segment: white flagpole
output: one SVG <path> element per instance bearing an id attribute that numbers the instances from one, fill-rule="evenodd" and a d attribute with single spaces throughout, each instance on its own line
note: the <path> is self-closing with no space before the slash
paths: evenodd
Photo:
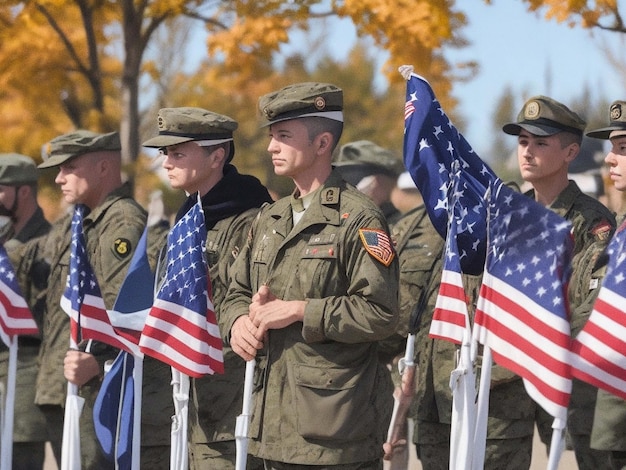
<path id="1" fill-rule="evenodd" d="M 172 367 L 173 400 L 175 408 L 175 414 L 172 422 L 171 445 L 170 470 L 187 470 L 188 466 L 187 439 L 188 404 L 190 381 L 189 376 Z"/>
<path id="2" fill-rule="evenodd" d="M 17 351 L 18 353 L 17 335 L 11 336 L 11 343 L 9 347 L 9 356 L 6 393 L 4 404 L 4 410 L 2 424 L 2 435 L 0 451 L 1 458 L 0 465 L 0 470 L 12 470 L 13 440 L 14 414 L 15 393 L 17 369 Z"/>
<path id="3" fill-rule="evenodd" d="M 143 355 L 133 355 L 134 359 L 133 379 L 134 387 L 133 421 L 132 452 L 132 464 L 131 468 L 134 470 L 140 470 L 141 438 L 141 423 L 142 401 L 143 366 Z"/>
<path id="4" fill-rule="evenodd" d="M 474 437 L 476 417 L 476 399 L 475 376 L 470 352 L 471 342 L 471 331 L 468 318 L 466 318 L 466 328 L 463 335 L 463 341 L 458 356 L 457 367 L 451 372 L 450 384 L 453 394 L 453 403 L 450 444 L 450 469 L 461 469 L 470 470 L 472 466 Z"/>
<path id="5" fill-rule="evenodd" d="M 485 449 L 486 445 L 489 401 L 491 376 L 491 372 L 492 356 L 490 348 L 484 345 L 481 372 L 477 408 L 476 429 L 474 435 L 474 441 L 473 445 L 474 449 L 473 462 L 472 470 L 480 470 L 484 468 Z"/>
<path id="6" fill-rule="evenodd" d="M 237 417 L 235 430 L 236 446 L 236 470 L 245 470 L 247 461 L 248 434 L 251 412 L 252 391 L 253 387 L 254 373 L 256 362 L 255 358 L 246 362 L 245 378 L 244 383 L 244 391 L 242 409 L 242 413 Z"/>
<path id="7" fill-rule="evenodd" d="M 553 430 L 552 435 L 547 470 L 557 470 L 565 445 L 565 432 L 566 422 L 558 418 L 555 418 L 552 426 Z"/>

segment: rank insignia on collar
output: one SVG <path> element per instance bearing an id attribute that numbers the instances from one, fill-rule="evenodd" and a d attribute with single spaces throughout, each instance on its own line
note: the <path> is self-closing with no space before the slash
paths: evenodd
<path id="1" fill-rule="evenodd" d="M 359 229 L 359 234 L 364 247 L 369 254 L 384 265 L 389 267 L 395 256 L 389 236 L 386 232 L 380 229 L 367 229 Z"/>

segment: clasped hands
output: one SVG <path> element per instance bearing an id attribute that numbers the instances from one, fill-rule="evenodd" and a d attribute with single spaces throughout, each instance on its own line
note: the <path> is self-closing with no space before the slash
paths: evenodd
<path id="1" fill-rule="evenodd" d="M 303 320 L 306 302 L 298 300 L 286 301 L 279 299 L 273 294 L 268 286 L 264 285 L 252 297 L 248 315 L 240 316 L 232 325 L 230 345 L 233 351 L 247 361 L 253 359 L 256 355 L 257 350 L 262 349 L 267 339 L 268 331 L 272 329 L 280 329 L 290 325 L 295 322 Z"/>

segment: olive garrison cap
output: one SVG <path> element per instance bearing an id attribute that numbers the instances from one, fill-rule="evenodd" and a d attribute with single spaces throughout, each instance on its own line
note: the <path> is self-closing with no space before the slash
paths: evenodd
<path id="1" fill-rule="evenodd" d="M 612 103 L 609 109 L 609 126 L 607 127 L 597 129 L 587 132 L 586 135 L 590 137 L 602 139 L 607 139 L 614 137 L 626 135 L 626 101 L 619 101 L 619 100 Z"/>
<path id="2" fill-rule="evenodd" d="M 196 107 L 179 107 L 175 108 L 163 108 L 159 110 L 157 118 L 158 124 L 158 135 L 141 144 L 146 147 L 161 148 L 192 141 L 196 142 L 201 146 L 210 146 L 233 140 L 233 133 L 238 127 L 238 122 L 227 116 Z M 233 160 L 234 152 L 234 143 L 232 143 L 227 161 Z"/>
<path id="3" fill-rule="evenodd" d="M 569 132 L 581 136 L 587 123 L 566 106 L 546 96 L 535 96 L 527 101 L 518 115 L 516 123 L 511 123 L 503 125 L 503 131 L 508 134 L 513 135 L 519 135 L 521 128 L 534 135 L 541 136 L 550 136 L 562 132 Z"/>
<path id="4" fill-rule="evenodd" d="M 367 140 L 361 140 L 348 143 L 341 146 L 334 160 L 334 165 L 348 182 L 355 184 L 366 176 L 377 174 L 383 174 L 396 179 L 404 169 L 402 161 L 396 157 L 394 153 Z"/>
<path id="5" fill-rule="evenodd" d="M 15 153 L 7 153 L 5 154 L 0 154 L 0 184 L 10 186 L 16 186 L 36 183 L 38 179 L 37 167 L 33 159 L 27 156 Z"/>
<path id="6" fill-rule="evenodd" d="M 343 91 L 333 84 L 310 82 L 304 82 L 287 86 L 279 90 L 267 94 L 259 98 L 258 109 L 266 120 L 261 127 L 269 125 L 277 122 L 299 118 L 316 116 L 343 122 Z"/>
<path id="7" fill-rule="evenodd" d="M 71 159 L 87 153 L 106 151 L 121 151 L 120 137 L 118 132 L 114 132 L 102 134 L 86 130 L 78 130 L 73 132 L 61 135 L 53 139 L 42 147 L 42 153 L 43 163 L 39 164 L 37 168 L 48 168 L 58 166 Z"/>

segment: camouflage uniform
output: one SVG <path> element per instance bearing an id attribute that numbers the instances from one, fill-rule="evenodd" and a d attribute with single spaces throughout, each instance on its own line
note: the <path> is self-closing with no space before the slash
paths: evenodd
<path id="1" fill-rule="evenodd" d="M 189 404 L 189 468 L 194 469 L 208 468 L 234 469 L 236 459 L 235 422 L 242 409 L 245 362 L 224 343 L 223 348 L 225 373 L 191 380 Z M 232 164 L 225 163 L 221 178 L 201 197 L 207 234 L 205 255 L 209 266 L 209 275 L 212 285 L 212 300 L 218 317 L 226 293 L 231 265 L 246 241 L 249 226 L 261 205 L 272 201 L 267 189 L 254 177 L 240 174 Z M 148 140 L 143 146 L 162 148 L 186 142 L 201 140 L 202 146 L 211 147 L 211 140 L 231 140 L 238 123 L 228 117 L 199 108 L 162 108 L 158 114 L 159 135 Z M 149 447 L 161 446 L 168 454 L 150 464 L 153 469 L 158 465 L 169 468 L 169 422 L 174 410 L 170 388 L 162 384 L 171 377 L 170 367 L 149 358 L 146 364 L 150 378 L 144 381 L 142 452 Z M 190 196 L 179 210 L 176 219 L 180 219 L 197 201 L 197 194 Z M 251 470 L 264 468 L 261 460 L 250 457 L 247 468 Z M 234 155 L 232 147 L 226 162 L 230 162 Z M 153 456 L 159 455 L 154 448 Z"/>
<path id="2" fill-rule="evenodd" d="M 32 273 L 22 271 L 21 276 L 31 276 L 33 283 L 41 283 L 40 275 L 46 275 L 44 266 L 48 267 L 46 297 L 46 308 L 43 321 L 42 342 L 39 358 L 40 364 L 35 401 L 43 410 L 48 420 L 48 435 L 58 460 L 60 456 L 63 417 L 67 385 L 63 372 L 63 361 L 70 342 L 69 316 L 62 310 L 59 303 L 65 289 L 69 266 L 71 223 L 69 215 L 55 223 L 49 235 L 26 247 L 25 259 L 33 260 L 36 272 Z M 136 246 L 145 225 L 146 213 L 132 198 L 129 185 L 124 185 L 109 195 L 104 202 L 85 217 L 83 230 L 91 263 L 99 281 L 105 305 L 110 309 L 113 305 L 131 258 L 132 251 Z M 92 408 L 100 386 L 100 378 L 96 377 L 80 388 L 80 395 L 86 399 L 81 418 L 81 451 L 84 468 L 98 468 L 98 460 L 103 459 L 93 429 Z M 117 350 L 105 344 L 94 342 L 90 350 L 103 370 L 105 361 L 115 358 Z"/>
<path id="3" fill-rule="evenodd" d="M 13 449 L 12 468 L 17 470 L 21 469 L 42 468 L 45 456 L 45 435 L 40 432 L 45 425 L 45 417 L 34 403 L 35 393 L 35 383 L 38 369 L 37 360 L 41 341 L 39 337 L 21 336 L 18 339 L 18 359 L 15 390 L 14 415 L 13 439 L 14 443 Z M 0 184 L 18 187 L 22 185 L 36 185 L 38 180 L 35 163 L 28 157 L 15 154 L 0 155 Z M 6 251 L 12 251 L 11 244 L 16 248 L 29 240 L 46 234 L 50 229 L 50 224 L 45 218 L 41 209 L 38 206 L 34 213 L 19 232 L 14 234 L 13 238 L 5 243 Z M 0 342 L 0 386 L 5 390 L 8 371 L 9 352 L 4 343 Z M 29 305 L 39 327 L 41 326 L 42 308 L 29 297 L 28 292 L 22 292 Z M 13 170 L 20 173 L 13 174 Z"/>
<path id="4" fill-rule="evenodd" d="M 591 437 L 591 448 L 611 452 L 611 465 L 614 470 L 626 469 L 626 401 L 604 390 L 598 390 Z M 586 134 L 590 137 L 608 140 L 614 137 L 621 137 L 626 134 L 626 102 L 618 100 L 612 103 L 609 109 L 609 126 L 591 131 Z M 626 229 L 626 215 L 619 216 L 619 231 Z"/>
<path id="5" fill-rule="evenodd" d="M 292 205 L 299 201 L 292 197 L 284 198 L 263 209 L 252 227 L 249 241 L 232 266 L 232 279 L 220 318 L 221 331 L 227 340 L 233 323 L 240 315 L 247 315 L 251 297 L 265 283 L 283 300 L 307 300 L 304 323 L 295 323 L 282 329 L 270 330 L 265 348 L 257 352 L 249 449 L 251 453 L 268 461 L 281 461 L 289 464 L 269 463 L 270 468 L 290 468 L 294 465 L 310 465 L 358 467 L 357 462 L 372 462 L 380 458 L 391 411 L 392 385 L 389 374 L 377 357 L 377 341 L 390 335 L 396 326 L 398 267 L 395 257 L 377 259 L 367 251 L 359 232 L 366 229 L 387 232 L 387 225 L 379 209 L 363 194 L 348 185 L 334 171 L 323 186 L 313 193 L 312 202 L 297 225 L 292 227 Z"/>
<path id="6" fill-rule="evenodd" d="M 615 226 L 615 219 L 609 210 L 595 199 L 584 194 L 572 180 L 568 186 L 549 207 L 552 210 L 572 223 L 572 233 L 574 237 L 574 247 L 572 265 L 574 267 L 568 290 L 570 309 L 571 335 L 575 337 L 587 321 L 600 287 L 600 279 L 607 260 L 601 256 L 607 245 Z M 604 452 L 596 451 L 590 448 L 590 437 L 594 414 L 597 388 L 587 383 L 574 378 L 572 393 L 568 410 L 568 420 L 567 424 L 568 436 L 574 449 L 579 467 L 593 469 L 608 468 L 608 455 Z M 542 441 L 549 446 L 552 431 L 551 427 L 553 419 L 541 408 L 537 406 L 537 425 Z M 526 194 L 534 197 L 532 191 Z"/>

